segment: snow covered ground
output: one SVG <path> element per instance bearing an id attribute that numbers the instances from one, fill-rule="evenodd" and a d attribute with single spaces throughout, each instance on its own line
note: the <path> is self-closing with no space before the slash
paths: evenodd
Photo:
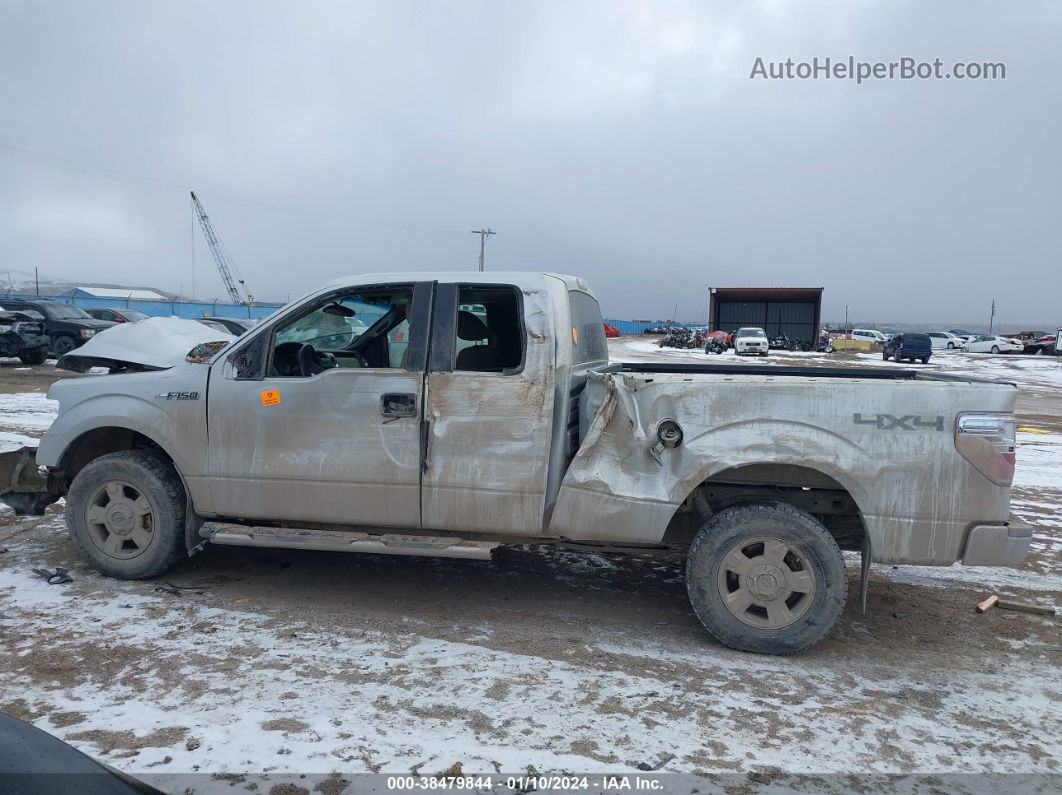
<path id="1" fill-rule="evenodd" d="M 685 601 L 681 560 L 580 554 L 547 548 L 506 548 L 489 562 L 226 549 L 209 549 L 158 582 L 108 581 L 84 566 L 66 533 L 59 505 L 42 518 L 16 518 L 5 508 L 0 515 L 0 709 L 26 719 L 111 765 L 171 790 L 177 774 L 225 772 L 244 777 L 183 779 L 193 791 L 268 789 L 266 776 L 287 776 L 305 792 L 315 788 L 298 775 L 377 773 L 462 773 L 637 772 L 641 763 L 666 773 L 845 774 L 1058 774 L 1062 753 L 1062 638 L 1058 619 L 996 610 L 978 616 L 972 606 L 991 592 L 1049 605 L 1062 605 L 1062 434 L 1039 426 L 1036 415 L 1023 420 L 1014 493 L 1014 511 L 1035 526 L 1034 552 L 1022 569 L 874 567 L 866 615 L 858 610 L 856 592 L 831 638 L 807 654 L 781 659 L 742 654 L 722 647 L 703 632 Z M 1060 412 L 1057 362 L 957 355 L 935 357 L 929 366 L 1016 381 L 1024 392 L 1041 395 L 1050 414 Z M 0 394 L 0 445 L 15 449 L 43 432 L 56 408 L 38 390 Z M 614 358 L 698 358 L 704 353 L 661 351 L 642 338 L 614 341 Z M 34 566 L 69 567 L 74 582 L 52 587 L 31 573 Z M 970 791 L 1000 789 L 998 780 L 973 778 Z M 848 790 L 843 780 L 824 779 L 819 789 Z M 830 361 L 812 353 L 782 358 Z M 858 561 L 851 561 L 850 581 L 858 582 Z"/>

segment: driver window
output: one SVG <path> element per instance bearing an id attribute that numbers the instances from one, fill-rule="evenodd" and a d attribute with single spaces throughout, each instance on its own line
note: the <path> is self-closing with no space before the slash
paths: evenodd
<path id="1" fill-rule="evenodd" d="M 330 368 L 388 368 L 403 369 L 407 358 L 412 287 L 387 288 L 359 290 L 344 294 L 332 294 L 307 312 L 277 328 L 274 337 L 269 375 L 276 377 L 309 377 Z"/>

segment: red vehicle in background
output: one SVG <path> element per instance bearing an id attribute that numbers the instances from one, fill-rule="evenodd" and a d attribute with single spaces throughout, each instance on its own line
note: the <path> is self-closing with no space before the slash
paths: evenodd
<path id="1" fill-rule="evenodd" d="M 603 324 L 606 338 L 615 338 L 621 336 L 620 330 L 613 325 L 605 321 Z"/>
<path id="2" fill-rule="evenodd" d="M 1056 353 L 1057 339 L 1057 334 L 1050 334 L 1039 337 L 1033 341 L 1026 341 L 1024 352 L 1034 354 L 1045 354 L 1052 355 Z"/>
<path id="3" fill-rule="evenodd" d="M 707 332 L 705 339 L 705 354 L 711 353 L 722 354 L 733 345 L 733 334 L 719 330 Z"/>
<path id="4" fill-rule="evenodd" d="M 127 308 L 108 308 L 91 307 L 84 309 L 88 314 L 96 319 L 105 320 L 118 323 L 134 322 L 139 322 L 149 317 L 148 315 L 135 309 Z"/>

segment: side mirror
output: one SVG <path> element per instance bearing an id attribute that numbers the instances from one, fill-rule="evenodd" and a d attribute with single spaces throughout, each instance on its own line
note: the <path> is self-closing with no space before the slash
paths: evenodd
<path id="1" fill-rule="evenodd" d="M 229 341 L 218 341 L 202 343 L 197 345 L 189 351 L 185 358 L 186 362 L 197 364 L 209 362 L 212 357 L 222 349 L 228 345 Z"/>

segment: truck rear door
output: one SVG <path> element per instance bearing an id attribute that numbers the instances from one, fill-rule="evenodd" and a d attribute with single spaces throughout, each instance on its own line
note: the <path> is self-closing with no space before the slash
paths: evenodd
<path id="1" fill-rule="evenodd" d="M 436 289 L 429 366 L 426 378 L 425 409 L 426 454 L 421 499 L 423 526 L 429 528 L 523 535 L 537 535 L 542 527 L 554 409 L 554 336 L 545 289 L 523 289 L 511 284 L 439 284 Z"/>

